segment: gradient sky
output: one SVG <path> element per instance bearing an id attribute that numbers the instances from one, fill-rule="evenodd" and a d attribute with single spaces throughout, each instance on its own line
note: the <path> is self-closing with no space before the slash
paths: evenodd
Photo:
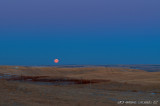
<path id="1" fill-rule="evenodd" d="M 55 57 L 60 59 L 60 64 L 90 64 L 94 65 L 115 64 L 160 64 L 160 0 L 24 0 L 0 0 L 0 65 L 54 65 L 53 60 Z"/>

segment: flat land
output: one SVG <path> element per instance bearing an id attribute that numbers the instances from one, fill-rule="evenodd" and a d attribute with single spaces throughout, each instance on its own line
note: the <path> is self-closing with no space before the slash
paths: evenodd
<path id="1" fill-rule="evenodd" d="M 129 105 L 130 104 L 138 106 L 144 106 L 147 104 L 151 105 L 155 104 L 156 105 L 160 105 L 160 72 L 148 72 L 143 70 L 122 68 L 106 67 L 82 67 L 80 68 L 76 67 L 72 68 L 68 67 L 33 67 L 11 66 L 0 66 L 0 106 L 116 106 L 120 103 L 121 104 L 125 104 Z"/>

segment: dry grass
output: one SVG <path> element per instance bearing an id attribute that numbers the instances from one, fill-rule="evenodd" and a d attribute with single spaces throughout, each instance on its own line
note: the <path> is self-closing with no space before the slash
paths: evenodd
<path id="1" fill-rule="evenodd" d="M 132 100 L 136 99 L 140 100 L 144 99 L 148 99 L 153 100 L 160 99 L 160 95 L 158 94 L 154 95 L 150 95 L 150 92 L 160 93 L 160 72 L 148 72 L 141 70 L 132 69 L 118 68 L 98 67 L 76 68 L 68 68 L 46 67 L 25 67 L 5 66 L 0 66 L 0 74 L 11 74 L 27 76 L 33 77 L 38 76 L 48 76 L 44 78 L 48 79 L 47 80 L 55 78 L 66 78 L 80 80 L 84 80 L 86 81 L 95 80 L 99 83 L 69 85 L 63 86 L 46 85 L 42 85 L 31 83 L 20 82 L 11 80 L 9 81 L 0 79 L 0 105 L 5 106 L 113 106 L 117 104 L 116 100 L 122 100 L 127 98 Z M 138 93 L 143 92 L 145 93 Z"/>

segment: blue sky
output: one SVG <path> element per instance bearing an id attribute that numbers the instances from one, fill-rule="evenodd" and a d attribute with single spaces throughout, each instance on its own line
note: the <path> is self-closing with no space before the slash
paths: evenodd
<path id="1" fill-rule="evenodd" d="M 0 0 L 0 65 L 54 65 L 53 60 L 55 58 L 60 58 L 60 65 L 63 64 L 110 64 L 160 64 L 159 59 L 160 61 L 160 48 L 159 50 L 160 44 L 159 42 L 160 38 L 160 16 L 159 12 L 160 8 L 160 0 L 136 0 L 132 1 L 126 0 L 60 0 L 29 0 L 25 1 L 19 0 Z"/>

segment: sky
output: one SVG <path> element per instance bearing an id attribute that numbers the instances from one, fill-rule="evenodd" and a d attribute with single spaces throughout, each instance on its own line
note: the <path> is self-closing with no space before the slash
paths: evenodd
<path id="1" fill-rule="evenodd" d="M 158 0 L 24 0 L 0 0 L 0 65 L 55 65 L 53 61 L 57 57 L 60 61 L 57 65 L 67 65 L 71 64 L 82 65 L 95 65 L 118 64 L 160 64 L 160 11 L 160 1 Z"/>

